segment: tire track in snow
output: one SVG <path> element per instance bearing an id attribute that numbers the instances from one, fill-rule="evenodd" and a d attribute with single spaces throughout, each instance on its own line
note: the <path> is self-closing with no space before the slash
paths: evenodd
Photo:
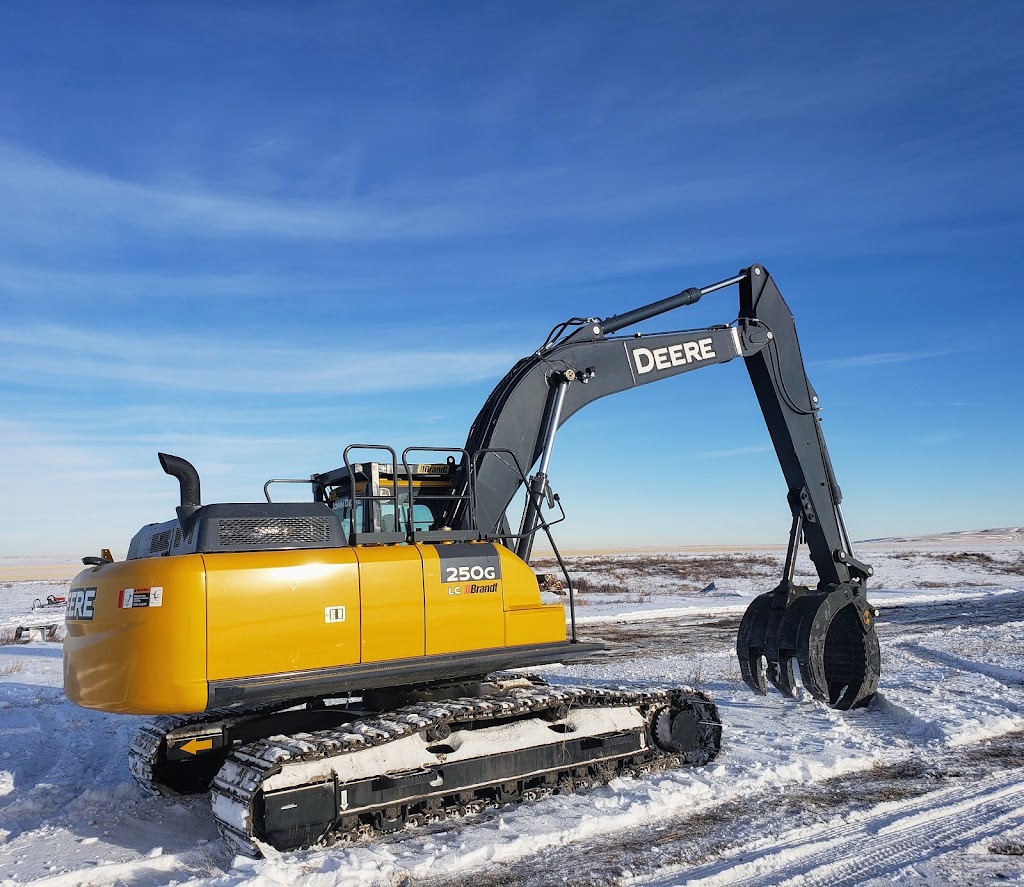
<path id="1" fill-rule="evenodd" d="M 802 829 L 798 834 L 774 842 L 762 852 L 748 849 L 725 856 L 713 864 L 639 882 L 652 887 L 740 884 L 749 887 L 772 887 L 793 883 L 804 885 L 861 884 L 870 879 L 894 874 L 909 866 L 953 852 L 967 850 L 972 844 L 1024 826 L 1024 789 L 1018 769 L 986 775 L 971 786 L 951 786 L 902 803 L 881 804 L 860 821 L 835 823 L 823 828 Z"/>
<path id="2" fill-rule="evenodd" d="M 899 644 L 900 648 L 920 658 L 925 659 L 963 671 L 971 672 L 991 678 L 1008 687 L 1018 687 L 1024 685 L 1024 672 L 979 662 L 939 650 L 933 650 L 917 643 L 904 642 Z"/>
<path id="3" fill-rule="evenodd" d="M 1000 785 L 1017 787 L 1024 764 L 1024 732 L 1014 732 L 960 747 L 918 751 L 907 759 L 808 784 L 766 788 L 712 805 L 691 814 L 677 815 L 600 836 L 562 843 L 499 866 L 470 869 L 473 883 L 482 887 L 548 887 L 555 884 L 583 887 L 614 884 L 641 884 L 665 887 L 690 883 L 691 878 L 704 877 L 707 884 L 745 883 L 737 869 L 760 853 L 766 857 L 787 842 L 804 847 L 797 871 L 815 867 L 814 850 L 840 849 L 835 842 L 849 833 L 874 827 L 878 833 L 913 807 L 939 810 L 939 803 L 959 804 L 969 791 L 988 785 L 992 773 L 999 774 Z M 438 887 L 465 883 L 466 872 L 424 877 L 411 876 L 399 883 Z M 842 843 L 842 850 L 856 859 L 882 840 L 873 834 Z M 1004 836 L 1023 824 L 1005 811 L 991 817 L 992 835 Z M 1020 797 L 1010 792 L 1002 801 L 1007 811 L 1024 816 Z M 841 874 L 827 872 L 820 883 L 861 883 L 871 875 L 844 880 Z M 774 884 L 786 877 L 780 872 L 759 880 L 753 871 L 748 874 L 750 884 Z M 933 847 L 930 828 L 917 832 L 921 848 Z M 1004 857 L 999 866 L 1012 868 L 1022 863 Z M 998 807 L 1000 800 L 989 796 L 987 803 Z"/>

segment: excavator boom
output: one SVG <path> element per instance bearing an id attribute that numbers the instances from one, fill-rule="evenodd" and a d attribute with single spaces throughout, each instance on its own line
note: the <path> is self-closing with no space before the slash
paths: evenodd
<path id="1" fill-rule="evenodd" d="M 875 612 L 866 599 L 866 582 L 872 569 L 855 558 L 840 508 L 841 496 L 819 421 L 820 401 L 806 374 L 793 315 L 766 268 L 755 264 L 731 278 L 700 289 L 692 287 L 666 299 L 603 320 L 578 318 L 560 326 L 537 352 L 519 361 L 495 387 L 472 425 L 464 449 L 477 460 L 475 479 L 476 522 L 488 533 L 500 535 L 507 507 L 521 485 L 521 474 L 501 451 L 510 451 L 521 466 L 540 465 L 530 485 L 524 519 L 515 537 L 518 555 L 528 561 L 547 483 L 546 470 L 557 428 L 590 402 L 614 393 L 743 357 L 787 484 L 792 523 L 785 571 L 778 588 L 756 600 L 741 625 L 737 650 L 744 679 L 756 692 L 765 693 L 766 679 L 788 695 L 794 695 L 793 660 L 798 661 L 804 684 L 811 693 L 843 709 L 867 704 L 878 685 L 880 658 L 874 626 Z M 621 330 L 699 300 L 702 296 L 735 285 L 739 287 L 739 313 L 735 323 L 703 329 L 645 335 L 614 336 Z M 814 591 L 793 585 L 796 548 L 804 540 L 820 580 Z"/>

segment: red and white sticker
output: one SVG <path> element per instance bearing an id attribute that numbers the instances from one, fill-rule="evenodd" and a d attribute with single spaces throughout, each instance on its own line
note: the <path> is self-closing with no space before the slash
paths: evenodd
<path id="1" fill-rule="evenodd" d="M 121 591 L 118 604 L 119 608 L 162 607 L 163 587 L 126 588 Z"/>

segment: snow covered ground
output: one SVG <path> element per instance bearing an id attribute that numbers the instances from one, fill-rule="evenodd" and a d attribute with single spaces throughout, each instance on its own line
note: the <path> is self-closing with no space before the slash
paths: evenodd
<path id="1" fill-rule="evenodd" d="M 725 728 L 722 755 L 707 767 L 620 780 L 585 794 L 553 797 L 527 806 L 494 809 L 461 822 L 404 832 L 373 844 L 281 855 L 256 861 L 230 857 L 219 838 L 205 798 L 156 799 L 145 796 L 128 777 L 127 746 L 140 719 L 85 711 L 70 705 L 61 691 L 61 645 L 42 641 L 0 644 L 0 883 L 146 885 L 187 882 L 213 885 L 444 884 L 885 884 L 1024 882 L 1024 535 L 1019 528 L 928 538 L 878 540 L 858 546 L 857 554 L 876 568 L 872 601 L 882 610 L 883 687 L 869 709 L 839 714 L 808 698 L 756 697 L 741 684 L 733 650 L 736 627 L 749 598 L 772 585 L 783 553 L 776 551 L 609 555 L 569 559 L 581 587 L 577 617 L 581 636 L 606 641 L 613 655 L 570 667 L 555 666 L 542 670 L 552 683 L 696 683 L 717 698 Z M 11 573 L 0 585 L 0 638 L 6 639 L 34 600 L 62 594 L 67 583 Z M 67 575 L 53 558 L 54 576 Z"/>

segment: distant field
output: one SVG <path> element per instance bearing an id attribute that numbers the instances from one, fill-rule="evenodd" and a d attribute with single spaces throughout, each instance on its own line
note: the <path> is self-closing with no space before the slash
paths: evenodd
<path id="1" fill-rule="evenodd" d="M 61 562 L 42 564 L 38 563 L 20 562 L 14 558 L 6 558 L 0 561 L 0 581 L 12 581 L 45 580 L 49 579 L 58 580 L 70 579 L 83 569 L 81 561 L 69 559 L 65 562 Z"/>

